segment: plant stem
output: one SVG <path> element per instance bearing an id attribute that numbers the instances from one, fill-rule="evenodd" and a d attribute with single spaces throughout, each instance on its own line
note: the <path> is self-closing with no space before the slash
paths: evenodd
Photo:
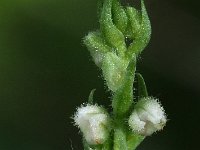
<path id="1" fill-rule="evenodd" d="M 132 61 L 129 64 L 127 68 L 127 71 L 125 80 L 123 84 L 120 89 L 115 92 L 113 98 L 112 102 L 113 112 L 116 118 L 124 118 L 127 114 L 128 113 L 131 106 L 133 102 L 133 85 L 135 73 L 136 67 L 136 57 L 134 57 Z"/>
<path id="2" fill-rule="evenodd" d="M 128 150 L 127 147 L 126 138 L 126 134 L 124 130 L 123 126 L 118 126 L 120 127 L 116 127 L 116 129 L 114 131 L 114 143 L 113 150 Z"/>

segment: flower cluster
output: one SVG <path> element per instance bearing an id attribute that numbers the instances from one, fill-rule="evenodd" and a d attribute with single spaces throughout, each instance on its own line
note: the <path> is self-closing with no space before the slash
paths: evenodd
<path id="1" fill-rule="evenodd" d="M 107 139 L 109 135 L 111 128 L 111 119 L 105 109 L 99 106 L 95 105 L 87 105 L 81 107 L 77 109 L 77 111 L 74 116 L 75 125 L 79 127 L 82 132 L 84 137 L 89 145 L 94 145 L 103 144 Z M 150 97 L 147 97 L 142 99 L 136 104 L 134 109 L 132 113 L 129 118 L 128 123 L 133 132 L 139 134 L 143 136 L 148 136 L 152 134 L 157 131 L 161 130 L 165 125 L 167 120 L 166 117 L 164 110 L 158 100 Z"/>
<path id="2" fill-rule="evenodd" d="M 102 107 L 93 104 L 93 97 L 94 89 L 91 93 L 87 105 L 79 107 L 73 118 L 76 126 L 78 127 L 83 135 L 84 150 L 134 150 L 142 141 L 145 137 L 150 135 L 157 131 L 161 130 L 166 125 L 167 119 L 164 110 L 158 100 L 148 96 L 147 89 L 142 75 L 136 72 L 137 61 L 138 55 L 142 52 L 149 42 L 151 34 L 151 27 L 144 3 L 144 0 L 141 0 L 141 10 L 138 10 L 130 6 L 122 6 L 119 0 L 99 0 L 99 7 L 98 11 L 100 27 L 98 30 L 91 32 L 84 37 L 83 41 L 90 53 L 95 64 L 101 69 L 106 86 L 112 94 L 112 110 L 111 115 Z M 134 99 L 133 87 L 136 87 L 137 93 L 136 99 Z M 137 82 L 133 82 L 136 78 Z"/>

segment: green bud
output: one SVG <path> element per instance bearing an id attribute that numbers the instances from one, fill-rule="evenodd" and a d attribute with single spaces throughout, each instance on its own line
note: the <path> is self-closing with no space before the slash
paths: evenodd
<path id="1" fill-rule="evenodd" d="M 144 2 L 145 1 L 141 0 L 141 12 L 140 17 L 141 15 L 141 21 L 134 21 L 130 21 L 132 29 L 133 35 L 134 36 L 133 39 L 134 42 L 128 47 L 128 50 L 126 54 L 128 58 L 131 58 L 134 52 L 137 55 L 141 53 L 148 43 L 150 39 L 151 33 L 151 26 L 150 21 L 148 17 L 144 3 Z M 138 20 L 140 18 L 136 12 L 136 11 L 131 10 L 127 9 L 127 14 L 128 12 L 130 13 L 137 14 L 135 15 L 137 19 Z M 129 20 L 133 20 L 130 18 L 129 16 Z M 140 23 L 140 25 L 137 24 Z"/>
<path id="2" fill-rule="evenodd" d="M 139 31 L 141 24 L 141 15 L 139 11 L 132 7 L 128 7 L 127 6 L 126 11 L 128 17 L 129 23 L 130 32 L 132 33 L 128 33 L 130 36 L 130 38 L 133 38 L 137 36 L 137 34 Z"/>
<path id="3" fill-rule="evenodd" d="M 111 51 L 111 48 L 108 46 L 107 46 L 105 42 L 101 36 L 102 35 L 98 32 L 91 32 L 85 37 L 84 38 L 84 43 L 87 47 L 95 63 L 98 67 L 101 67 L 102 63 L 102 61 L 104 57 L 107 52 Z"/>
<path id="4" fill-rule="evenodd" d="M 119 0 L 113 0 L 113 5 L 111 6 L 113 6 L 112 10 L 113 18 L 114 23 L 119 30 L 123 33 L 125 33 L 127 26 L 128 19 L 125 11 L 123 7 L 120 3 Z"/>
<path id="5" fill-rule="evenodd" d="M 103 75 L 105 79 L 109 89 L 114 92 L 118 89 L 119 89 L 121 85 L 123 85 L 125 74 L 126 74 L 127 62 L 126 60 L 122 59 L 115 54 L 116 53 L 109 52 L 108 53 L 107 52 L 103 61 L 102 67 Z"/>
<path id="6" fill-rule="evenodd" d="M 124 52 L 126 51 L 126 46 L 123 33 L 113 24 L 112 17 L 112 11 L 111 13 L 112 5 L 112 0 L 105 0 L 103 4 L 102 13 L 101 11 L 100 26 L 101 30 L 105 38 L 105 39 L 109 45 L 110 46 L 115 49 L 113 50 L 116 51 L 119 56 L 124 56 Z"/>

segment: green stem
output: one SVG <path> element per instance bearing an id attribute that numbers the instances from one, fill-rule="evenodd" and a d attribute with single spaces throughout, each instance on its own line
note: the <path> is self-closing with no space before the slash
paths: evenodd
<path id="1" fill-rule="evenodd" d="M 145 137 L 143 136 L 137 135 L 131 132 L 130 132 L 127 137 L 127 142 L 128 150 L 135 150 L 139 144 L 143 141 Z"/>
<path id="2" fill-rule="evenodd" d="M 127 114 L 128 113 L 131 106 L 133 102 L 133 85 L 135 73 L 136 67 L 136 57 L 133 57 L 133 59 L 129 64 L 127 68 L 127 71 L 125 79 L 123 84 L 120 89 L 116 91 L 113 97 L 112 103 L 113 111 L 114 114 L 116 118 L 124 118 Z"/>
<path id="3" fill-rule="evenodd" d="M 114 143 L 113 150 L 128 150 L 126 140 L 126 132 L 124 131 L 124 127 L 122 126 L 118 126 L 120 127 L 116 127 L 116 129 L 114 131 Z"/>
<path id="4" fill-rule="evenodd" d="M 114 137 L 114 145 L 113 149 L 116 150 L 128 150 L 127 143 L 127 137 L 126 128 L 127 128 L 124 122 L 124 119 L 125 117 L 128 113 L 131 106 L 133 102 L 133 85 L 136 67 L 136 57 L 134 57 L 134 58 L 129 64 L 127 68 L 127 72 L 125 81 L 122 87 L 118 90 L 116 92 L 114 95 L 112 103 L 115 120 Z"/>

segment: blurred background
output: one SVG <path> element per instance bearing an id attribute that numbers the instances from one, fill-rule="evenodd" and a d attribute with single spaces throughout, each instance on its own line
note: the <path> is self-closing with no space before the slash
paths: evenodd
<path id="1" fill-rule="evenodd" d="M 86 101 L 91 89 L 96 88 L 95 99 L 100 104 L 110 105 L 109 94 L 106 90 L 101 76 L 99 71 L 92 61 L 86 48 L 82 43 L 82 39 L 88 32 L 98 28 L 98 23 L 96 15 L 96 0 L 1 0 L 0 3 L 0 150 L 82 150 L 81 138 L 77 128 L 73 126 L 71 117 L 78 106 Z M 152 23 L 153 34 L 150 43 L 141 56 L 138 66 L 138 72 L 142 73 L 145 79 L 150 95 L 158 97 L 161 101 L 168 115 L 169 121 L 163 131 L 145 139 L 137 150 L 189 150 L 194 148 L 199 145 L 198 137 L 200 132 L 200 113 L 199 111 L 200 103 L 200 16 L 199 5 L 197 0 L 146 0 L 147 9 Z M 135 0 L 129 1 L 131 5 Z M 128 4 L 128 0 L 123 1 Z"/>

